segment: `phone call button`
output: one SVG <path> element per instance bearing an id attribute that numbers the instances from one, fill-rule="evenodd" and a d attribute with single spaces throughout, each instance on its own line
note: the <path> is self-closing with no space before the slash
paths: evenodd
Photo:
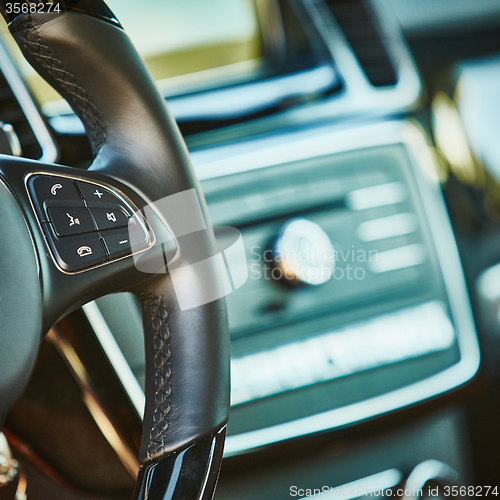
<path id="1" fill-rule="evenodd" d="M 63 270 L 72 272 L 84 269 L 102 263 L 106 261 L 106 254 L 98 233 L 89 233 L 73 236 L 67 236 L 60 238 L 53 238 L 51 243 L 54 247 L 58 263 Z"/>
<path id="2" fill-rule="evenodd" d="M 83 206 L 80 195 L 73 181 L 62 177 L 43 175 L 37 175 L 31 177 L 29 181 L 29 186 L 37 212 L 42 221 L 46 220 L 46 214 L 43 209 L 44 205 L 48 206 L 52 203 L 57 203 L 70 201 L 77 205 Z"/>

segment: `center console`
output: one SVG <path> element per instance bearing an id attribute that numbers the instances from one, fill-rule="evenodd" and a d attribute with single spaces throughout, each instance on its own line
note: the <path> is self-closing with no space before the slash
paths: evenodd
<path id="1" fill-rule="evenodd" d="M 320 128 L 248 142 L 233 149 L 229 146 L 193 153 L 214 225 L 231 225 L 240 229 L 247 251 L 249 280 L 227 299 L 232 340 L 232 412 L 228 427 L 227 454 L 237 454 L 275 442 L 351 424 L 426 399 L 464 383 L 475 373 L 479 361 L 478 346 L 458 255 L 437 180 L 434 158 L 420 127 L 409 122 L 389 122 L 349 129 Z M 286 282 L 273 263 L 273 243 L 284 225 L 295 219 L 307 219 L 321 228 L 332 244 L 334 267 L 329 280 L 321 285 L 297 286 Z M 307 229 L 301 237 L 303 245 L 315 247 Z"/>
<path id="2" fill-rule="evenodd" d="M 232 344 L 232 406 L 225 452 L 227 456 L 237 455 L 278 442 L 354 424 L 430 398 L 463 384 L 475 374 L 479 363 L 479 351 L 460 261 L 438 182 L 435 160 L 422 129 L 411 121 L 387 121 L 353 128 L 325 126 L 191 152 L 203 188 L 214 226 L 232 226 L 240 229 L 247 254 L 248 280 L 227 298 Z M 139 320 L 137 309 L 120 307 L 131 317 L 118 319 L 111 314 L 117 297 L 108 296 L 83 309 L 98 335 L 109 326 L 136 379 L 142 382 L 141 344 L 135 329 Z M 290 222 L 301 221 L 294 237 L 299 249 L 294 256 L 310 271 L 318 263 L 313 253 L 329 248 L 329 275 L 318 285 L 306 280 L 287 280 L 277 262 L 276 243 Z M 141 407 L 141 393 L 128 377 L 129 396 Z M 322 231 L 322 245 L 318 244 L 317 231 Z"/>

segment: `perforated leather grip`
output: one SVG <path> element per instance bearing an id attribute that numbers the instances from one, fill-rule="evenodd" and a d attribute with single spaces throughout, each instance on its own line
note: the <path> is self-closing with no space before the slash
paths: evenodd
<path id="1" fill-rule="evenodd" d="M 175 124 L 145 67 L 125 33 L 117 26 L 80 13 L 68 12 L 63 14 L 40 14 L 21 16 L 10 23 L 9 28 L 28 61 L 70 104 L 84 124 L 95 155 L 91 169 L 100 171 L 128 186 L 147 204 L 176 193 L 195 188 L 200 202 L 202 216 L 208 225 L 207 211 L 201 191 L 190 164 L 187 150 Z M 141 300 L 143 308 L 146 354 L 146 405 L 143 436 L 140 458 L 143 463 L 158 459 L 220 429 L 227 422 L 229 405 L 229 336 L 224 298 L 186 311 L 180 311 L 169 274 L 147 277 L 144 285 L 134 288 Z M 206 256 L 213 255 L 214 242 L 211 230 L 206 230 L 200 245 Z M 192 272 L 187 284 L 194 291 L 203 284 Z M 211 279 L 220 279 L 215 272 Z"/>

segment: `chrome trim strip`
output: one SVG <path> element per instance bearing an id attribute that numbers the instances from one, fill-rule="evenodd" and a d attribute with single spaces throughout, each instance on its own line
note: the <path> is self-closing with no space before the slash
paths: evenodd
<path id="1" fill-rule="evenodd" d="M 379 146 L 403 144 L 407 149 L 430 225 L 450 302 L 450 307 L 461 355 L 460 361 L 444 371 L 400 389 L 343 407 L 266 428 L 227 437 L 224 456 L 236 455 L 279 442 L 305 435 L 343 427 L 423 401 L 453 389 L 469 381 L 476 374 L 480 361 L 480 354 L 473 318 L 458 251 L 435 169 L 436 160 L 422 130 L 415 124 L 405 120 L 378 123 L 347 129 L 333 125 L 246 141 L 241 143 L 193 152 L 192 159 L 200 179 L 208 179 L 315 157 Z"/>
<path id="2" fill-rule="evenodd" d="M 242 141 L 228 145 L 191 151 L 190 156 L 199 180 L 202 181 L 303 160 L 360 149 L 393 144 L 395 140 L 393 121 L 348 128 L 344 125 L 329 125 L 321 127 L 310 127 L 297 132 L 285 133 Z"/>
<path id="3" fill-rule="evenodd" d="M 403 473 L 396 469 L 390 469 L 385 471 L 368 476 L 364 478 L 347 483 L 330 489 L 314 495 L 308 498 L 315 499 L 324 498 L 328 496 L 335 498 L 345 498 L 351 500 L 358 498 L 370 496 L 378 497 L 375 493 L 387 490 L 395 487 L 400 484 L 403 479 Z M 352 490 L 356 492 L 354 495 L 351 495 Z"/>
<path id="4" fill-rule="evenodd" d="M 106 354 L 110 362 L 135 409 L 138 415 L 142 418 L 144 413 L 145 403 L 145 395 L 142 388 L 126 360 L 99 308 L 95 301 L 86 304 L 82 307 L 83 311 L 95 333 L 97 338 Z"/>
<path id="5" fill-rule="evenodd" d="M 96 424 L 122 463 L 133 479 L 136 478 L 139 470 L 140 464 L 135 452 L 131 449 L 112 423 L 94 390 L 88 373 L 78 355 L 75 351 L 73 347 L 65 337 L 61 335 L 57 327 L 53 327 L 47 334 L 47 340 L 53 344 L 65 362 L 82 392 L 82 398 Z"/>
<path id="6" fill-rule="evenodd" d="M 323 64 L 311 69 L 273 78 L 273 79 L 257 81 L 247 87 L 238 86 L 218 89 L 197 94 L 168 98 L 168 105 L 174 117 L 180 120 L 202 120 L 231 119 L 257 112 L 272 106 L 278 105 L 281 101 L 295 97 L 298 93 L 311 94 L 325 92 L 334 87 L 338 81 L 338 75 L 331 65 Z"/>
<path id="7" fill-rule="evenodd" d="M 376 87 L 372 86 L 344 34 L 324 0 L 301 0 L 320 34 L 325 42 L 345 83 L 345 90 L 338 100 L 343 101 L 343 108 L 353 111 L 362 110 L 409 108 L 418 100 L 421 92 L 421 83 L 417 69 L 397 22 L 390 12 L 380 13 L 377 5 L 372 3 L 376 19 L 382 28 L 385 48 L 395 69 L 397 77 L 397 82 L 394 86 L 382 87 Z"/>
<path id="8" fill-rule="evenodd" d="M 457 472 L 449 466 L 437 460 L 427 460 L 417 465 L 410 474 L 407 479 L 404 488 L 404 495 L 401 500 L 407 500 L 423 498 L 428 498 L 428 495 L 424 494 L 423 490 L 429 481 L 435 481 L 442 486 L 451 486 L 458 485 L 457 481 L 459 477 Z"/>
<path id="9" fill-rule="evenodd" d="M 6 49 L 0 39 L 0 69 L 8 83 L 29 123 L 37 140 L 42 148 L 42 155 L 39 161 L 47 163 L 55 163 L 58 157 L 58 149 L 32 97 Z"/>
<path id="10" fill-rule="evenodd" d="M 208 482 L 210 478 L 210 472 L 212 471 L 215 449 L 216 444 L 216 440 L 214 439 L 213 438 L 208 462 L 206 470 L 205 477 L 204 481 L 200 490 L 199 497 L 201 499 L 203 499 Z"/>
<path id="11" fill-rule="evenodd" d="M 10 123 L 4 123 L 1 128 L 5 134 L 10 147 L 13 156 L 21 156 L 22 150 L 20 142 L 16 132 L 13 127 Z"/>

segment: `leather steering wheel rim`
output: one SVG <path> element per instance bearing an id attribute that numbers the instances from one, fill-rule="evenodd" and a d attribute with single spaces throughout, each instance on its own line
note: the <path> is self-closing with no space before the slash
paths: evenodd
<path id="1" fill-rule="evenodd" d="M 156 212 L 154 202 L 181 193 L 194 193 L 200 207 L 192 212 L 198 217 L 196 237 L 197 254 L 208 258 L 215 255 L 215 244 L 203 195 L 190 163 L 186 147 L 175 123 L 148 72 L 127 36 L 103 2 L 81 1 L 77 10 L 61 3 L 62 13 L 42 12 L 6 17 L 12 34 L 26 58 L 39 74 L 67 100 L 84 124 L 95 158 L 89 170 L 85 171 L 4 157 L 0 161 L 0 175 L 21 210 L 28 230 L 39 273 L 30 268 L 35 291 L 41 295 L 32 297 L 35 319 L 30 327 L 32 346 L 61 317 L 84 303 L 114 291 L 134 291 L 142 303 L 146 356 L 146 401 L 140 459 L 142 465 L 134 498 L 212 499 L 220 465 L 229 406 L 229 335 L 225 302 L 223 296 L 186 310 L 180 306 L 171 274 L 166 272 L 148 275 L 137 270 L 131 257 L 74 275 L 66 275 L 52 262 L 26 190 L 26 177 L 40 171 L 105 183 L 122 193 L 140 209 L 153 206 L 154 216 L 151 224 L 158 241 L 149 252 L 177 262 L 177 269 L 189 267 L 191 256 L 179 233 L 179 214 Z M 183 286 L 190 294 L 221 283 L 219 271 L 215 265 L 203 276 L 185 271 Z M 23 374 L 9 389 L 9 405 L 22 389 L 27 377 Z M 161 234 L 168 234 L 176 243 L 175 252 L 166 258 Z M 34 361 L 33 350 L 27 349 L 22 373 L 30 370 Z M 5 16 L 5 4 L 2 0 L 0 7 Z"/>

